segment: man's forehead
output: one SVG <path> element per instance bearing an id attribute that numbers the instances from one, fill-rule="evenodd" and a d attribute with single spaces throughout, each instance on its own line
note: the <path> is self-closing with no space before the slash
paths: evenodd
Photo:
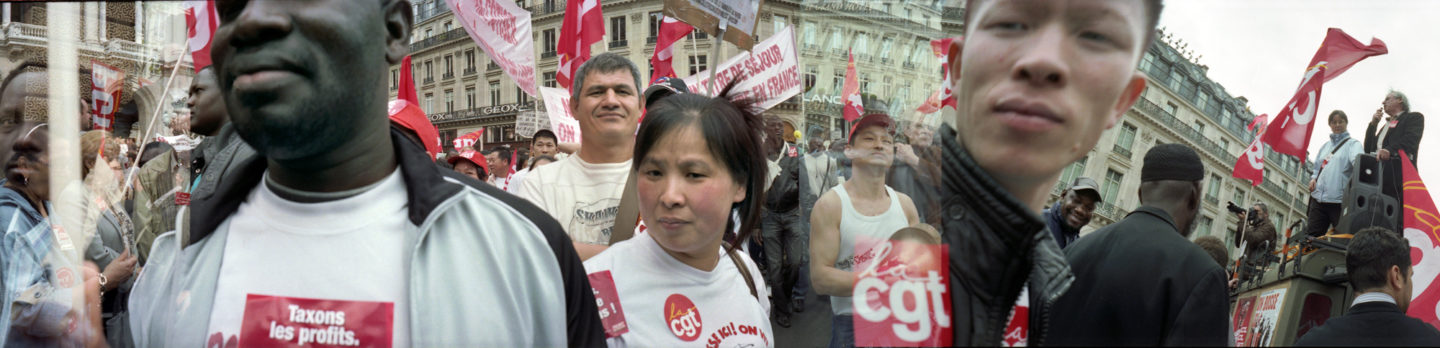
<path id="1" fill-rule="evenodd" d="M 975 10 L 969 17 L 970 22 L 978 25 L 983 18 L 1000 10 L 1009 13 L 1018 12 L 1030 18 L 1040 17 L 1059 18 L 1075 21 L 1122 21 L 1125 25 L 1137 28 L 1143 33 L 1146 28 L 1140 27 L 1147 23 L 1146 12 L 1148 4 L 1151 0 L 972 0 L 969 8 Z M 966 29 L 972 29 L 971 23 L 966 23 Z"/>
<path id="2" fill-rule="evenodd" d="M 613 71 L 597 71 L 590 73 L 585 82 L 585 89 L 589 90 L 596 89 L 621 89 L 636 90 L 631 72 L 626 69 L 618 69 Z"/>

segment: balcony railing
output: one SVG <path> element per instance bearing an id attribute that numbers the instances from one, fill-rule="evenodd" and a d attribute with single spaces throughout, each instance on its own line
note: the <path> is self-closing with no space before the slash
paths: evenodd
<path id="1" fill-rule="evenodd" d="M 464 76 L 468 76 L 476 74 L 477 70 L 477 69 L 473 67 L 470 67 L 463 70 L 463 74 Z"/>
<path id="2" fill-rule="evenodd" d="M 1230 154 L 1216 143 L 1205 137 L 1191 126 L 1177 119 L 1172 113 L 1161 108 L 1152 101 L 1147 98 L 1142 98 L 1135 104 L 1135 108 L 1151 115 L 1158 121 L 1166 126 L 1191 141 L 1197 149 L 1211 154 L 1220 159 L 1222 163 L 1235 163 L 1236 157 Z"/>
<path id="3" fill-rule="evenodd" d="M 469 37 L 464 28 L 456 28 L 438 35 L 427 38 L 412 44 L 411 53 L 416 52 L 445 43 L 455 40 Z"/>
<path id="4" fill-rule="evenodd" d="M 542 59 L 549 58 L 553 58 L 557 56 L 557 51 L 552 50 L 548 51 L 542 52 L 541 57 Z"/>
<path id="5" fill-rule="evenodd" d="M 487 64 L 487 71 L 496 71 L 500 70 L 500 66 L 493 61 L 492 61 Z"/>
<path id="6" fill-rule="evenodd" d="M 650 36 L 646 38 L 646 44 L 656 44 L 658 40 L 658 37 L 656 36 Z"/>
<path id="7" fill-rule="evenodd" d="M 1131 150 L 1120 145 L 1118 144 L 1113 146 L 1112 151 L 1115 154 L 1127 159 L 1131 159 L 1133 155 Z"/>
<path id="8" fill-rule="evenodd" d="M 1204 199 L 1209 204 L 1218 206 L 1219 204 L 1218 202 L 1218 198 L 1212 195 L 1206 195 Z M 1206 183 L 1212 185 L 1217 185 L 1221 183 L 1219 183 Z"/>
<path id="9" fill-rule="evenodd" d="M 614 48 L 618 48 L 625 47 L 627 44 L 627 40 L 613 40 L 608 43 L 608 47 L 614 49 Z"/>
<path id="10" fill-rule="evenodd" d="M 563 13 L 566 7 L 567 1 L 559 0 L 553 0 L 539 4 L 528 9 L 532 12 L 532 18 L 557 13 Z"/>
<path id="11" fill-rule="evenodd" d="M 908 61 L 903 63 L 903 67 L 906 69 L 915 69 L 917 68 L 917 64 L 913 62 Z"/>
<path id="12" fill-rule="evenodd" d="M 442 74 L 442 80 L 448 80 L 453 79 L 454 75 L 455 74 L 451 73 L 447 72 L 447 73 Z"/>
<path id="13" fill-rule="evenodd" d="M 432 78 L 434 77 L 428 77 L 424 79 L 423 79 L 422 83 L 427 85 L 432 84 L 436 81 Z"/>

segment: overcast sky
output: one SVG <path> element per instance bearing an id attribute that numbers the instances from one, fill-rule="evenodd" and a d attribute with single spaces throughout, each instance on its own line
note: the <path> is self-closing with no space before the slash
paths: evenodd
<path id="1" fill-rule="evenodd" d="M 1209 66 L 1209 77 L 1223 86 L 1233 96 L 1245 96 L 1255 114 L 1277 114 L 1293 95 L 1308 64 L 1331 26 L 1339 28 L 1366 45 L 1372 37 L 1380 39 L 1389 49 L 1389 54 L 1367 58 L 1323 86 L 1316 123 L 1309 147 L 1311 159 L 1332 133 L 1322 118 L 1337 108 L 1350 116 L 1349 130 L 1353 138 L 1363 141 L 1364 130 L 1390 88 L 1408 95 L 1412 110 L 1426 114 L 1426 133 L 1420 145 L 1419 171 L 1433 199 L 1440 190 L 1440 141 L 1440 73 L 1440 27 L 1440 1 L 1414 0 L 1367 0 L 1363 1 L 1315 0 L 1168 0 L 1159 24 L 1177 39 L 1182 39 L 1199 58 L 1199 63 Z"/>

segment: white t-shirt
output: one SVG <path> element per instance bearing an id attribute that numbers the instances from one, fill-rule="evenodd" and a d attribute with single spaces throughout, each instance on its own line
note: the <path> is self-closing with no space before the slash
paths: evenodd
<path id="1" fill-rule="evenodd" d="M 504 189 L 508 192 L 514 195 L 519 195 L 520 189 L 524 178 L 530 171 L 528 167 L 519 171 L 512 172 L 508 185 L 509 186 Z"/>
<path id="2" fill-rule="evenodd" d="M 306 335 L 302 328 L 325 330 L 335 325 L 335 311 L 315 312 L 337 307 L 370 308 L 388 303 L 393 306 L 392 326 L 378 331 L 390 331 L 394 347 L 409 346 L 408 305 L 408 251 L 414 247 L 419 229 L 407 219 L 408 203 L 405 186 L 398 169 L 373 188 L 353 197 L 319 203 L 298 203 L 280 198 L 263 182 L 252 191 L 229 219 L 229 231 L 224 248 L 208 332 L 228 340 L 260 322 L 267 327 L 275 322 L 297 328 L 288 344 L 297 344 Z M 304 300 L 326 300 L 330 305 L 314 307 L 303 306 L 250 312 L 246 307 L 258 305 L 256 296 L 271 296 Z M 362 322 L 388 322 L 382 318 L 374 318 L 367 310 L 344 311 L 351 324 L 342 331 Z M 274 346 L 285 342 L 245 341 L 244 345 Z M 377 345 L 361 340 L 359 346 Z"/>
<path id="3" fill-rule="evenodd" d="M 491 186 L 498 188 L 503 191 L 509 191 L 511 186 L 514 172 L 512 171 L 507 176 L 503 177 L 499 177 L 495 175 L 491 176 L 488 182 Z"/>
<path id="4" fill-rule="evenodd" d="M 603 245 L 608 244 L 628 174 L 631 168 L 631 160 L 618 163 L 593 164 L 584 162 L 579 156 L 571 156 L 557 162 L 537 168 L 526 176 L 518 195 L 530 201 L 555 218 L 574 242 Z"/>
<path id="5" fill-rule="evenodd" d="M 609 347 L 696 347 L 707 346 L 734 347 L 775 347 L 774 338 L 769 319 L 769 300 L 765 283 L 757 266 L 745 253 L 737 251 L 737 255 L 752 275 L 757 295 L 751 295 L 749 286 L 731 259 L 721 250 L 716 251 L 721 257 L 712 272 L 701 271 L 683 263 L 666 253 L 649 234 L 641 234 L 617 244 L 583 263 L 597 293 L 597 302 L 601 307 L 603 315 L 622 315 L 629 331 L 607 340 Z M 618 296 L 618 303 L 604 303 L 605 296 L 598 289 L 610 287 L 594 283 L 599 273 L 608 272 L 613 282 L 614 296 Z"/>

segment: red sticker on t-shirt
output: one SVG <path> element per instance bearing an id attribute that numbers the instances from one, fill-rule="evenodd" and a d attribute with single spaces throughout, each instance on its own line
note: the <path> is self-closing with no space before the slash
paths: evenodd
<path id="1" fill-rule="evenodd" d="M 615 287 L 610 271 L 601 271 L 587 275 L 589 280 L 607 338 L 618 337 L 628 332 L 628 327 Z"/>
<path id="2" fill-rule="evenodd" d="M 319 346 L 324 347 L 391 347 L 393 338 L 394 304 L 390 302 L 351 301 L 301 298 L 248 294 L 246 302 L 239 342 L 240 346 L 297 347 Z"/>
<path id="3" fill-rule="evenodd" d="M 666 299 L 664 307 L 664 314 L 666 322 L 671 331 L 680 339 L 687 342 L 695 341 L 699 337 L 702 330 L 702 321 L 698 309 L 690 299 L 683 295 L 679 294 L 672 294 Z"/>
<path id="4" fill-rule="evenodd" d="M 180 192 L 175 193 L 175 205 L 188 205 L 190 202 L 190 193 Z"/>

